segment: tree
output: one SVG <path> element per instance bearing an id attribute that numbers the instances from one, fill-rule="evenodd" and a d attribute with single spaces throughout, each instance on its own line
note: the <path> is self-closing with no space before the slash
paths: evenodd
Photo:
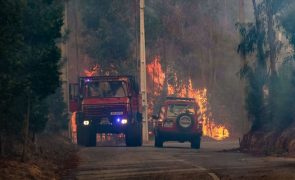
<path id="1" fill-rule="evenodd" d="M 55 94 L 49 96 L 46 100 L 46 104 L 48 104 L 48 120 L 46 130 L 50 132 L 58 132 L 67 128 L 68 120 L 68 115 L 66 111 L 66 104 L 63 97 L 62 90 L 61 88 L 58 88 L 55 93 Z"/>
<path id="2" fill-rule="evenodd" d="M 30 120 L 31 118 L 30 111 L 34 104 L 55 92 L 55 90 L 59 85 L 59 68 L 60 52 L 56 44 L 55 40 L 61 37 L 60 30 L 63 23 L 62 14 L 63 10 L 61 2 L 53 0 L 28 0 L 26 3 L 24 12 L 23 21 L 24 24 L 23 29 L 24 41 L 26 45 L 26 49 L 27 55 L 23 62 L 22 76 L 21 81 L 26 85 L 23 94 L 27 102 L 24 124 L 24 141 L 23 160 L 26 152 L 26 143 L 28 136 Z M 36 116 L 40 116 L 40 114 L 36 114 Z M 39 120 L 45 119 L 43 117 Z M 38 126 L 43 128 L 44 126 Z M 36 111 L 34 112 L 41 113 Z"/>
<path id="3" fill-rule="evenodd" d="M 293 90 L 291 85 L 292 79 L 289 78 L 290 73 L 284 62 L 281 67 L 277 67 L 277 58 L 280 51 L 280 44 L 277 40 L 276 35 L 276 31 L 279 31 L 278 26 L 284 25 L 283 21 L 275 21 L 279 16 L 279 12 L 283 13 L 286 7 L 285 3 L 290 1 L 265 0 L 257 4 L 256 0 L 252 0 L 254 11 L 255 23 L 245 24 L 239 27 L 242 38 L 238 48 L 238 51 L 242 57 L 255 53 L 257 58 L 251 62 L 244 62 L 240 72 L 242 78 L 245 78 L 247 83 L 246 88 L 246 101 L 249 118 L 252 122 L 252 132 L 266 130 L 271 130 L 280 131 L 290 125 L 293 114 L 289 109 L 290 103 L 287 98 Z M 245 57 L 241 59 L 245 61 Z"/>
<path id="4" fill-rule="evenodd" d="M 21 55 L 21 51 L 14 51 L 17 49 L 22 49 L 24 46 L 22 33 L 20 28 L 21 26 L 21 15 L 23 11 L 23 4 L 19 1 L 14 0 L 12 1 L 4 1 L 0 0 L 0 34 L 1 32 L 0 39 L 0 90 L 1 98 L 0 107 L 1 111 L 0 116 L 0 129 L 1 135 L 0 139 L 1 149 L 1 155 L 5 155 L 4 154 L 6 143 L 6 137 L 15 133 L 19 132 L 19 127 L 21 127 L 21 122 L 18 121 L 17 115 L 12 112 L 12 107 L 14 104 L 15 99 L 14 94 L 19 94 L 24 87 L 18 81 L 18 74 L 20 67 Z"/>
<path id="5" fill-rule="evenodd" d="M 3 96 L 3 100 L 0 105 L 1 111 L 0 115 L 1 119 L 1 135 L 9 137 L 16 132 L 22 132 L 24 148 L 23 149 L 23 158 L 26 153 L 26 147 L 30 128 L 35 132 L 42 130 L 46 121 L 46 106 L 43 105 L 43 99 L 54 92 L 59 85 L 59 67 L 60 53 L 56 43 L 57 38 L 60 38 L 60 31 L 62 24 L 63 11 L 62 2 L 55 0 L 33 0 L 13 1 L 1 1 L 0 11 L 1 15 L 1 49 L 0 53 L 1 59 L 1 67 L 0 78 L 0 91 Z M 0 145 L 3 145 L 3 140 Z"/>
<path id="6" fill-rule="evenodd" d="M 263 120 L 265 116 L 265 108 L 263 100 L 264 97 L 263 92 L 263 87 L 266 82 L 266 75 L 267 71 L 266 62 L 266 57 L 264 48 L 265 38 L 265 31 L 263 22 L 261 18 L 261 12 L 257 6 L 256 1 L 252 0 L 254 10 L 255 24 L 245 24 L 240 27 L 241 38 L 242 36 L 241 42 L 238 47 L 238 51 L 242 57 L 243 65 L 240 71 L 240 76 L 246 79 L 247 83 L 246 88 L 246 108 L 248 112 L 248 117 L 252 122 L 252 126 L 251 131 L 255 131 L 261 129 L 263 124 Z M 247 54 L 257 52 L 256 58 L 256 62 L 246 62 L 246 58 Z"/>
<path id="7" fill-rule="evenodd" d="M 131 48 L 132 38 L 132 34 L 134 34 L 133 28 L 135 28 L 131 26 L 131 21 L 129 17 L 132 17 L 132 5 L 134 1 L 127 1 L 104 0 L 100 1 L 92 0 L 84 0 L 80 2 L 82 9 L 82 20 L 86 30 L 82 33 L 84 41 L 84 49 L 87 54 L 96 61 L 99 65 L 105 69 L 109 68 L 112 66 L 119 67 L 133 56 L 130 56 L 131 52 Z M 116 69 L 120 71 L 122 69 L 118 68 Z"/>

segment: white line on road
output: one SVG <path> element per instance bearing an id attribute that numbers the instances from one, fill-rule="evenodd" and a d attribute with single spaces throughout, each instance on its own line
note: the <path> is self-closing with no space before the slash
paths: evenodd
<path id="1" fill-rule="evenodd" d="M 215 174 L 211 172 L 209 173 L 208 173 L 213 179 L 214 180 L 220 180 L 220 178 Z"/>
<path id="2" fill-rule="evenodd" d="M 121 177 L 119 178 L 134 176 L 138 177 L 141 175 L 147 175 L 162 174 L 177 173 L 194 172 L 201 172 L 200 168 L 191 168 L 187 169 L 180 169 L 162 170 L 145 171 L 141 172 L 133 172 L 123 173 L 125 172 L 118 173 L 112 172 L 114 173 L 109 173 L 105 174 L 104 172 L 97 172 L 89 171 L 89 173 L 85 172 L 83 173 L 79 173 L 78 176 L 81 175 L 87 179 L 87 175 L 90 179 L 90 177 L 94 178 L 101 178 L 103 179 L 108 178 L 112 178 Z M 79 180 L 79 177 L 78 178 Z"/>
<path id="3" fill-rule="evenodd" d="M 203 167 L 196 165 L 195 165 L 191 163 L 189 163 L 190 165 L 194 167 L 199 169 L 201 171 L 208 171 L 209 173 L 207 174 L 213 178 L 213 180 L 220 180 L 220 179 L 215 173 L 211 172 L 209 172 L 209 170 Z M 188 164 L 188 162 L 182 159 L 177 159 L 177 161 L 181 161 L 180 162 Z"/>

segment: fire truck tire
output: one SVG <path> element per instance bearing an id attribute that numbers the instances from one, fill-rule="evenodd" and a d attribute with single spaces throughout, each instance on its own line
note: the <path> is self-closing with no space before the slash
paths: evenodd
<path id="1" fill-rule="evenodd" d="M 194 136 L 191 140 L 191 148 L 194 149 L 200 149 L 201 139 L 200 135 L 196 135 L 198 136 Z"/>
<path id="2" fill-rule="evenodd" d="M 157 132 L 155 136 L 154 146 L 160 148 L 164 147 L 163 146 L 163 141 L 164 143 L 163 139 L 158 132 Z"/>
<path id="3" fill-rule="evenodd" d="M 84 131 L 83 127 L 79 126 L 77 126 L 77 144 L 83 146 L 84 146 L 86 142 L 85 135 L 85 129 Z"/>
<path id="4" fill-rule="evenodd" d="M 90 147 L 95 147 L 96 145 L 96 132 L 94 128 L 91 128 L 88 135 L 88 141 L 85 146 Z"/>
<path id="5" fill-rule="evenodd" d="M 127 147 L 131 147 L 142 146 L 142 125 L 138 123 L 130 125 L 127 128 L 125 135 L 125 139 L 126 145 Z"/>
<path id="6" fill-rule="evenodd" d="M 96 133 L 92 127 L 88 127 L 86 128 L 82 126 L 78 126 L 77 129 L 77 144 L 83 146 L 91 147 L 96 146 Z"/>

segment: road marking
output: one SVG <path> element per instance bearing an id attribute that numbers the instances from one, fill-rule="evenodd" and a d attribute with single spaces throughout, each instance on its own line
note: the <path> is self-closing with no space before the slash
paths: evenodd
<path id="1" fill-rule="evenodd" d="M 208 173 L 213 179 L 214 180 L 220 180 L 220 178 L 215 174 L 211 172 L 209 173 Z"/>
<path id="2" fill-rule="evenodd" d="M 147 176 L 156 176 L 169 175 L 173 176 L 177 174 L 199 174 L 205 176 L 210 179 L 216 180 L 220 180 L 220 178 L 210 170 L 203 167 L 197 165 L 197 163 L 191 162 L 188 160 L 184 160 L 192 156 L 197 156 L 201 158 L 208 158 L 212 155 L 206 155 L 198 153 L 195 153 L 195 151 L 188 151 L 188 153 L 172 156 L 168 154 L 164 154 L 160 159 L 157 155 L 164 152 L 168 151 L 170 149 L 157 149 L 150 151 L 150 157 L 157 157 L 159 158 L 150 158 L 146 159 L 136 153 L 142 152 L 138 149 L 132 149 L 135 156 L 134 159 L 129 159 L 124 153 L 124 156 L 120 157 L 120 161 L 107 161 L 99 162 L 95 160 L 95 158 L 86 156 L 78 168 L 78 172 L 75 176 L 79 179 L 126 179 L 134 177 Z M 124 148 L 122 149 L 118 149 L 124 152 L 131 150 L 128 148 Z M 97 149 L 90 149 L 87 151 L 97 151 Z M 106 153 L 107 157 L 110 158 L 108 153 Z M 108 148 L 106 148 L 100 150 L 103 151 Z M 181 149 L 177 150 L 177 152 L 183 150 Z"/>
<path id="3" fill-rule="evenodd" d="M 177 159 L 177 161 L 184 163 L 189 164 L 194 167 L 199 169 L 201 171 L 207 171 L 209 176 L 210 176 L 214 179 L 212 180 L 220 180 L 220 179 L 215 173 L 211 172 L 208 171 L 210 170 L 203 167 L 196 165 L 193 164 L 188 162 L 189 161 L 186 161 L 182 159 Z"/>
<path id="4" fill-rule="evenodd" d="M 192 164 L 180 159 L 176 160 L 168 159 L 163 160 L 157 159 L 151 159 L 146 161 L 145 161 L 143 166 L 142 161 L 134 162 L 119 162 L 115 163 L 115 162 L 102 163 L 98 163 L 94 161 L 88 162 L 87 164 L 81 165 L 78 169 L 79 173 L 77 175 L 78 179 L 111 179 L 133 177 L 138 177 L 143 176 L 167 174 L 175 173 L 179 174 L 180 173 L 188 173 L 192 172 L 193 173 L 202 172 L 207 175 L 206 169 L 199 166 L 192 166 Z M 182 164 L 181 168 L 179 168 L 179 164 Z M 177 161 L 180 163 L 175 163 Z"/>
<path id="5" fill-rule="evenodd" d="M 146 171 L 139 172 L 126 172 L 122 171 L 119 173 L 115 171 L 111 171 L 107 173 L 103 171 L 97 171 L 97 173 L 93 172 L 93 170 L 88 171 L 88 173 L 86 172 L 82 173 L 79 173 L 78 176 L 81 175 L 84 177 L 91 176 L 95 176 L 95 178 L 112 178 L 121 177 L 119 178 L 134 176 L 138 177 L 142 175 L 149 175 L 173 173 L 182 173 L 197 172 L 201 172 L 200 168 L 188 168 L 186 169 L 173 169 L 167 170 L 169 169 L 163 170 L 158 170 L 154 169 L 154 170 L 147 171 L 144 169 L 142 169 Z M 132 170 L 134 170 L 133 168 Z"/>

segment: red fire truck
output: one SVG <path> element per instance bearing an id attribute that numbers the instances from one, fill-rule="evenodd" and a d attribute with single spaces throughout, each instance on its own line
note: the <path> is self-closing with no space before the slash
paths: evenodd
<path id="1" fill-rule="evenodd" d="M 76 112 L 77 142 L 78 144 L 84 146 L 96 146 L 96 133 L 107 133 L 116 134 L 125 133 L 125 141 L 127 146 L 142 146 L 142 118 L 140 102 L 139 89 L 137 84 L 132 76 L 94 76 L 92 77 L 79 77 L 79 84 L 70 84 L 70 112 Z"/>

